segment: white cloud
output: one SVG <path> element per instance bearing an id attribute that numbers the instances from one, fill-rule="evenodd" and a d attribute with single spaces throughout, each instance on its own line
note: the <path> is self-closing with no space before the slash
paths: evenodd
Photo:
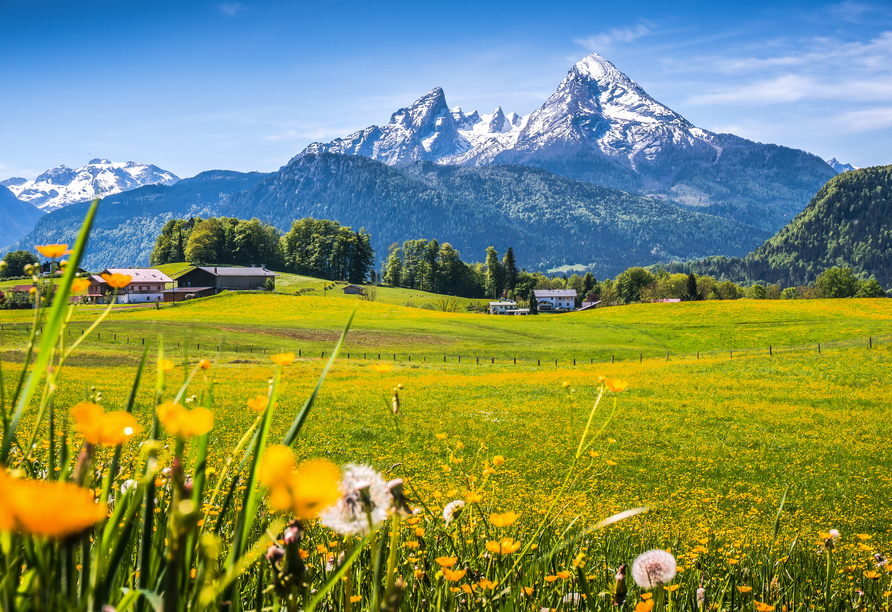
<path id="1" fill-rule="evenodd" d="M 614 28 L 606 32 L 597 34 L 584 38 L 574 39 L 574 42 L 592 51 L 597 52 L 601 51 L 610 47 L 616 42 L 629 43 L 652 32 L 647 26 L 640 24 L 632 28 Z"/>
<path id="2" fill-rule="evenodd" d="M 835 118 L 834 123 L 848 131 L 853 132 L 863 132 L 884 129 L 892 126 L 892 107 L 881 107 L 847 112 Z"/>
<path id="3" fill-rule="evenodd" d="M 239 12 L 240 12 L 246 8 L 239 2 L 227 2 L 219 5 L 218 7 L 221 12 L 228 16 L 233 16 Z"/>

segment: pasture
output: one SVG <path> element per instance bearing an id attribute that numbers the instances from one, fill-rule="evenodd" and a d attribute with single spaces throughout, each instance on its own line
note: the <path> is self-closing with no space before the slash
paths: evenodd
<path id="1" fill-rule="evenodd" d="M 891 553 L 892 459 L 886 451 L 892 430 L 889 390 L 892 386 L 892 303 L 888 300 L 743 301 L 637 305 L 563 315 L 507 317 L 436 312 L 384 303 L 303 295 L 228 294 L 160 309 L 115 310 L 67 363 L 54 402 L 64 408 L 100 391 L 108 410 L 125 405 L 145 338 L 153 354 L 161 341 L 175 368 L 166 376 L 170 396 L 200 358 L 215 363 L 193 380 L 186 395 L 202 402 L 213 379 L 214 428 L 210 435 L 208 464 L 221 471 L 228 454 L 257 416 L 245 400 L 266 393 L 273 369 L 268 355 L 283 350 L 303 354 L 283 371 L 270 438 L 280 440 L 310 393 L 349 315 L 357 309 L 351 329 L 294 448 L 299 459 L 325 457 L 337 463 L 358 462 L 407 481 L 409 497 L 438 517 L 448 502 L 481 494 L 466 544 L 475 546 L 492 537 L 483 518 L 493 512 L 520 512 L 515 538 L 528 537 L 569 469 L 602 375 L 628 381 L 627 391 L 606 394 L 595 418 L 596 433 L 556 509 L 548 541 L 626 509 L 647 506 L 651 510 L 607 528 L 570 555 L 552 557 L 548 574 L 574 569 L 581 554 L 593 588 L 605 589 L 622 557 L 652 547 L 669 548 L 679 560 L 677 609 L 695 609 L 694 594 L 704 574 L 724 585 L 757 584 L 762 602 L 770 597 L 771 570 L 765 559 L 778 515 L 777 550 L 787 550 L 801 602 L 813 602 L 807 582 L 824 571 L 818 535 L 837 528 L 844 535 L 834 551 L 839 561 L 831 577 L 840 593 L 877 588 L 874 553 Z M 6 389 L 13 385 L 12 369 L 21 366 L 30 311 L 3 312 L 2 361 Z M 564 595 L 581 587 L 572 578 L 536 582 L 540 605 L 556 607 Z M 145 428 L 152 426 L 154 380 L 145 380 L 137 393 L 134 414 Z M 98 311 L 75 308 L 70 324 L 73 342 Z M 122 479 L 135 475 L 138 451 L 125 446 Z M 406 547 L 399 563 L 418 566 L 421 555 Z M 399 384 L 399 413 L 392 414 L 392 394 Z M 394 368 L 381 374 L 369 366 L 384 362 Z M 466 550 L 458 555 L 473 564 L 476 553 Z M 325 563 L 327 550 L 307 563 Z M 747 601 L 739 591 L 736 610 Z M 27 417 L 20 428 L 30 435 Z"/>

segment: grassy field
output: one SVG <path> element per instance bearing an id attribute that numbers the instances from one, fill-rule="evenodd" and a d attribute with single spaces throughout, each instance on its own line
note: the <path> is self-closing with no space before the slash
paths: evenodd
<path id="1" fill-rule="evenodd" d="M 868 592 L 879 607 L 890 577 L 873 578 L 874 553 L 892 554 L 892 459 L 886 451 L 892 432 L 891 300 L 740 301 L 642 305 L 539 317 L 499 317 L 434 311 L 317 295 L 226 294 L 159 310 L 115 311 L 66 366 L 54 403 L 69 407 L 99 389 L 109 410 L 124 405 L 143 346 L 136 338 L 146 338 L 153 351 L 160 336 L 176 365 L 168 377 L 169 396 L 185 378 L 187 360 L 214 359 L 214 369 L 199 374 L 187 393 L 203 398 L 213 377 L 215 426 L 209 441 L 209 465 L 221 469 L 229 451 L 257 417 L 245 400 L 265 393 L 273 370 L 268 354 L 284 349 L 305 355 L 285 369 L 270 437 L 279 440 L 312 390 L 328 353 L 354 308 L 354 325 L 295 446 L 299 458 L 326 457 L 337 463 L 361 462 L 409 482 L 411 498 L 438 516 L 447 502 L 480 492 L 479 513 L 456 555 L 473 568 L 486 561 L 477 545 L 492 537 L 484 519 L 491 512 L 517 511 L 521 516 L 513 537 L 528 538 L 569 467 L 602 375 L 628 380 L 628 390 L 607 397 L 595 419 L 601 429 L 560 503 L 549 537 L 560 540 L 569 525 L 584 526 L 623 510 L 647 505 L 650 511 L 612 526 L 568 553 L 550 557 L 534 588 L 536 606 L 559 608 L 563 597 L 580 587 L 571 573 L 579 563 L 597 590 L 608 588 L 617 565 L 649 547 L 669 548 L 680 562 L 675 610 L 697 610 L 695 592 L 703 579 L 712 591 L 736 595 L 720 609 L 754 610 L 755 600 L 792 601 L 791 610 L 855 608 L 859 590 Z M 22 361 L 29 312 L 2 312 L 2 365 L 7 389 Z M 835 550 L 833 608 L 810 585 L 825 572 L 818 537 L 832 528 L 844 533 Z M 788 491 L 776 542 L 790 579 L 790 595 L 772 592 L 772 532 L 784 492 Z M 144 427 L 151 424 L 155 381 L 145 380 L 138 393 L 135 414 Z M 309 563 L 323 567 L 333 548 L 324 531 L 313 531 Z M 400 565 L 421 567 L 434 574 L 432 558 L 407 546 L 400 553 Z M 134 444 L 124 452 L 125 478 L 135 473 L 139 454 Z M 94 313 L 75 308 L 72 329 L 83 329 Z M 421 581 L 403 609 L 425 607 Z M 381 374 L 370 369 L 380 352 L 394 370 Z M 399 415 L 391 414 L 392 392 L 401 384 Z M 756 585 L 753 596 L 735 590 L 734 585 Z M 24 440 L 30 433 L 27 417 L 21 425 Z M 459 585 L 449 605 L 459 607 Z M 420 523 L 434 534 L 435 521 Z M 446 545 L 439 534 L 433 547 Z"/>

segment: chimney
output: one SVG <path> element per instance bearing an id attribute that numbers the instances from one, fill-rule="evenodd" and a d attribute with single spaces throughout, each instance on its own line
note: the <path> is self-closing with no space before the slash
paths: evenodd
<path id="1" fill-rule="evenodd" d="M 214 273 L 217 274 L 217 267 L 214 267 Z"/>

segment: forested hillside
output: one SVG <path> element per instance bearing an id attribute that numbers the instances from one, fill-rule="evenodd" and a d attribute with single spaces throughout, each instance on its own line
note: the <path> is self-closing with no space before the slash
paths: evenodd
<path id="1" fill-rule="evenodd" d="M 587 265 L 598 275 L 613 275 L 632 265 L 721 253 L 742 255 L 769 236 L 762 230 L 646 198 L 561 177 L 539 169 L 522 166 L 459 167 L 420 162 L 394 167 L 359 156 L 323 154 L 302 156 L 246 193 L 235 195 L 220 207 L 224 214 L 258 218 L 284 229 L 291 220 L 305 216 L 335 219 L 344 225 L 366 228 L 372 236 L 374 250 L 383 255 L 391 243 L 431 235 L 465 253 L 483 253 L 490 245 L 503 252 L 511 245 L 519 255 L 518 264 L 534 270 L 571 263 Z"/>
<path id="2" fill-rule="evenodd" d="M 671 267 L 740 280 L 760 280 L 788 287 L 813 282 L 821 272 L 835 266 L 849 267 L 862 278 L 873 276 L 884 287 L 892 286 L 892 166 L 861 169 L 843 173 L 832 179 L 816 194 L 805 210 L 778 233 L 744 258 L 713 257 L 687 265 Z"/>

